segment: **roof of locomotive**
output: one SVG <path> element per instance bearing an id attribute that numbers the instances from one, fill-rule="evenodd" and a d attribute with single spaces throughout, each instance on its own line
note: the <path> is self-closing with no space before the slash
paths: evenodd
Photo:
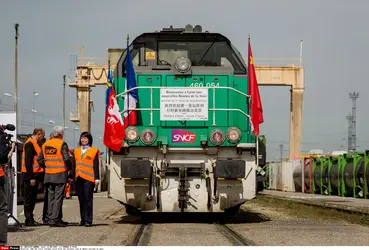
<path id="1" fill-rule="evenodd" d="M 186 28 L 173 28 L 171 25 L 170 28 L 164 28 L 160 31 L 148 32 L 143 33 L 136 37 L 135 37 L 129 47 L 131 48 L 135 45 L 144 44 L 153 41 L 158 42 L 162 41 L 169 42 L 173 41 L 174 42 L 226 42 L 230 47 L 234 51 L 245 68 L 247 68 L 246 64 L 241 54 L 235 46 L 231 42 L 227 37 L 219 33 L 213 33 L 206 31 L 202 32 L 202 26 L 196 25 L 193 29 L 191 25 L 186 25 Z M 124 60 L 126 49 L 124 49 L 118 61 Z M 117 78 L 117 72 L 118 71 L 114 70 L 113 76 Z"/>
<path id="2" fill-rule="evenodd" d="M 174 28 L 171 26 L 168 28 L 164 28 L 160 31 L 151 32 L 147 32 L 143 33 L 135 38 L 132 43 L 139 43 L 143 40 L 153 38 L 161 40 L 186 40 L 190 39 L 193 41 L 198 40 L 205 41 L 203 40 L 217 41 L 221 42 L 222 41 L 226 41 L 227 43 L 231 43 L 229 39 L 223 35 L 219 33 L 211 33 L 207 31 L 202 32 L 202 28 L 199 24 L 194 27 L 188 24 L 183 28 Z"/>
<path id="3" fill-rule="evenodd" d="M 223 35 L 219 33 L 189 33 L 183 32 L 171 31 L 169 32 L 151 32 L 143 33 L 135 38 L 132 43 L 133 44 L 140 43 L 144 41 L 149 39 L 162 40 L 168 41 L 172 40 L 179 41 L 183 40 L 184 41 L 189 41 L 187 40 L 196 41 L 226 42 L 230 44 L 231 44 L 230 40 L 226 37 Z"/>

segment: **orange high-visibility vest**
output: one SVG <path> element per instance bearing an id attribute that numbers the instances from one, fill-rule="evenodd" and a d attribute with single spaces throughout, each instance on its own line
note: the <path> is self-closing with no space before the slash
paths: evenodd
<path id="1" fill-rule="evenodd" d="M 0 166 L 0 177 L 3 177 L 4 175 L 4 171 L 2 166 Z"/>
<path id="2" fill-rule="evenodd" d="M 45 161 L 45 167 L 46 165 L 45 172 L 47 174 L 57 174 L 62 173 L 67 171 L 67 167 L 65 165 L 61 151 L 64 141 L 58 138 L 53 138 L 43 144 L 42 146 L 42 150 Z"/>
<path id="3" fill-rule="evenodd" d="M 41 149 L 35 140 L 31 137 L 25 142 L 23 149 L 22 156 L 22 163 L 21 172 L 25 173 L 27 172 L 25 164 L 25 145 L 29 142 L 31 142 L 36 152 L 36 155 L 34 155 L 33 160 L 33 173 L 37 173 L 44 172 L 44 169 L 38 165 L 37 158 L 39 154 L 41 151 Z"/>
<path id="4" fill-rule="evenodd" d="M 100 157 L 99 153 L 99 149 L 91 147 L 85 153 L 83 157 L 82 156 L 82 151 L 80 147 L 76 148 L 74 152 L 76 164 L 76 178 L 80 177 L 86 180 L 94 183 L 95 182 L 94 169 L 93 167 L 94 163 L 94 159 L 97 154 L 99 158 Z"/>

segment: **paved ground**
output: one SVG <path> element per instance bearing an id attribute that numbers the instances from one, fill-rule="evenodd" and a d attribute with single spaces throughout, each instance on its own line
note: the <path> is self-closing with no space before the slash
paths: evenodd
<path id="1" fill-rule="evenodd" d="M 242 207 L 243 212 L 235 218 L 225 221 L 230 227 L 248 239 L 260 245 L 369 245 L 369 226 L 351 224 L 333 214 L 324 215 L 322 211 L 302 205 L 297 207 L 269 202 L 267 197 L 260 197 Z M 64 213 L 65 220 L 75 224 L 65 228 L 52 228 L 45 226 L 24 228 L 16 232 L 9 232 L 9 245 L 54 245 L 75 246 L 92 245 L 96 246 L 127 245 L 132 241 L 140 225 L 141 221 L 137 218 L 126 216 L 120 204 L 114 200 L 105 197 L 103 192 L 95 195 L 94 204 L 94 219 L 95 226 L 88 228 L 77 226 L 79 219 L 79 213 L 78 200 L 74 196 L 72 200 L 65 200 Z M 173 222 L 169 217 L 163 218 L 156 218 L 153 222 L 153 228 L 149 240 L 149 245 L 188 245 L 192 246 L 201 245 L 231 245 L 227 238 L 220 234 L 216 227 L 214 218 L 206 219 L 202 216 L 196 219 L 187 219 L 182 216 L 179 222 L 177 217 Z M 36 209 L 36 214 L 39 215 L 42 210 L 42 203 L 38 203 Z M 24 223 L 24 218 L 20 214 L 19 219 Z M 22 215 L 21 205 L 18 210 Z"/>
<path id="2" fill-rule="evenodd" d="M 114 219 L 118 218 L 111 215 L 110 219 L 105 219 L 111 214 L 121 210 L 122 206 L 115 200 L 106 198 L 106 193 L 95 194 L 94 203 L 94 226 L 89 228 L 79 227 L 78 224 L 80 220 L 79 215 L 79 208 L 77 196 L 70 200 L 65 200 L 63 212 L 64 214 L 64 220 L 74 223 L 73 225 L 63 228 L 51 228 L 47 226 L 33 227 L 26 227 L 22 228 L 16 232 L 9 232 L 8 236 L 9 240 L 9 245 L 49 245 L 80 246 L 87 245 L 124 245 L 128 235 L 128 237 L 134 234 L 133 230 L 137 226 L 132 224 L 120 224 L 114 223 Z M 41 214 L 43 203 L 41 202 L 36 205 L 36 219 Z M 18 206 L 19 220 L 23 223 L 24 221 L 23 210 L 22 206 Z"/>

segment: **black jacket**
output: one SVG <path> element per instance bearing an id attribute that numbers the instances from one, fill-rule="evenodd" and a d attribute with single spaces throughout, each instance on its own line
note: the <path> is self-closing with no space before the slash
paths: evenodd
<path id="1" fill-rule="evenodd" d="M 43 178 L 44 173 L 33 173 L 33 167 L 34 157 L 37 156 L 37 153 L 32 143 L 33 142 L 27 142 L 25 145 L 24 149 L 25 157 L 25 161 L 26 173 L 23 173 L 23 180 L 28 180 L 37 179 L 39 180 Z"/>

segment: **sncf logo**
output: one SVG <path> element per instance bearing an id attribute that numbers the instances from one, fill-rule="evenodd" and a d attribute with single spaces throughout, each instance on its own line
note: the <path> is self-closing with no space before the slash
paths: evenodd
<path id="1" fill-rule="evenodd" d="M 183 130 L 172 130 L 172 142 L 179 142 L 192 143 L 196 141 L 196 134 L 189 131 Z"/>
<path id="2" fill-rule="evenodd" d="M 52 155 L 56 154 L 57 150 L 58 149 L 48 146 L 45 148 L 45 154 Z"/>

